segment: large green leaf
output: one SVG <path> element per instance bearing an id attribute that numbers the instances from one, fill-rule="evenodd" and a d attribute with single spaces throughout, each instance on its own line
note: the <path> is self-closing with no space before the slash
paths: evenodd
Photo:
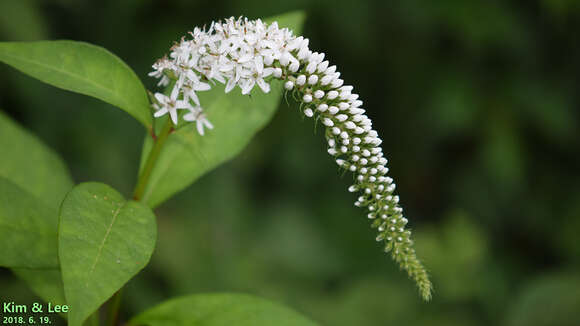
<path id="1" fill-rule="evenodd" d="M 61 206 L 58 241 L 58 247 L 66 300 L 71 309 L 68 316 L 69 324 L 73 326 L 82 324 L 85 319 L 144 267 L 148 263 L 156 242 L 156 224 L 155 217 L 151 210 L 140 202 L 126 200 L 117 191 L 106 185 L 98 183 L 84 183 L 73 188 L 65 198 Z"/>
<path id="2" fill-rule="evenodd" d="M 119 58 L 105 49 L 88 43 L 62 40 L 64 41 L 10 42 L 0 42 L 0 60 L 24 73 L 51 85 L 67 90 L 91 96 L 116 106 L 127 112 L 147 127 L 151 128 L 152 120 L 148 98 L 145 90 L 141 82 L 132 70 Z"/>
<path id="3" fill-rule="evenodd" d="M 0 111 L 0 148 L 2 152 L 0 159 L 0 176 L 16 185 L 24 192 L 28 193 L 27 198 L 34 197 L 33 201 L 29 205 L 38 209 L 44 209 L 47 213 L 41 216 L 37 215 L 34 217 L 42 220 L 35 221 L 35 228 L 53 226 L 52 231 L 46 229 L 44 234 L 53 233 L 54 237 L 53 241 L 55 253 L 57 241 L 56 237 L 58 218 L 58 208 L 65 195 L 73 186 L 73 182 L 65 165 L 57 154 L 43 144 L 33 135 L 18 125 Z M 12 269 L 22 279 L 43 299 L 50 302 L 64 302 L 62 283 L 59 269 Z M 34 247 L 37 239 L 19 249 L 18 252 L 24 252 Z M 8 247 L 0 243 L 0 250 L 3 254 L 8 252 Z M 48 243 L 52 241 L 44 237 L 43 242 Z M 54 258 L 46 258 L 51 262 Z M 15 200 L 14 204 L 20 202 Z M 9 209 L 6 205 L 5 210 Z"/>
<path id="4" fill-rule="evenodd" d="M 255 89 L 250 96 L 241 95 L 237 89 L 228 94 L 224 94 L 224 88 L 218 86 L 208 92 L 203 92 L 200 96 L 209 120 L 213 123 L 214 129 L 207 132 L 204 136 L 200 136 L 192 125 L 185 126 L 169 136 L 161 155 L 152 173 L 150 180 L 143 196 L 143 200 L 153 208 L 177 192 L 183 189 L 207 172 L 237 155 L 250 142 L 251 138 L 269 122 L 277 109 L 282 92 L 282 84 L 275 80 L 272 85 L 272 91 L 268 94 L 263 94 L 261 90 Z M 277 20 L 282 27 L 288 27 L 299 34 L 304 18 L 304 14 L 300 12 L 295 12 L 268 19 L 268 21 Z M 152 140 L 148 136 L 143 148 L 142 166 L 152 147 Z"/>
<path id="5" fill-rule="evenodd" d="M 54 305 L 62 305 L 66 303 L 64 295 L 64 291 L 62 281 L 60 269 L 36 269 L 16 268 L 12 268 L 12 270 L 16 276 L 26 281 L 29 287 L 41 298 L 47 302 L 49 302 Z"/>
<path id="6" fill-rule="evenodd" d="M 56 210 L 48 207 L 26 191 L 4 177 L 0 177 L 0 247 L 2 251 L 0 258 L 0 266 L 13 267 L 40 268 L 58 268 L 57 247 L 57 219 L 48 217 L 57 216 Z"/>
<path id="7" fill-rule="evenodd" d="M 166 326 L 177 325 L 206 326 L 224 326 L 228 325 L 245 326 L 313 326 L 317 324 L 288 308 L 257 297 L 240 294 L 199 294 L 170 300 L 142 313 L 129 322 L 130 325 Z"/>
<path id="8" fill-rule="evenodd" d="M 6 178 L 36 197 L 51 208 L 57 209 L 65 195 L 74 185 L 66 167 L 58 155 L 39 141 L 36 137 L 15 123 L 0 110 L 0 176 Z M 57 214 L 45 218 L 53 220 L 56 226 Z"/>

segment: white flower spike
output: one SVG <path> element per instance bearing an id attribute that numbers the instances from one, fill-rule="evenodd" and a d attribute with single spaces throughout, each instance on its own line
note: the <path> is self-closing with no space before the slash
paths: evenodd
<path id="1" fill-rule="evenodd" d="M 155 118 L 169 113 L 173 123 L 178 124 L 178 109 L 184 109 L 190 111 L 183 115 L 183 120 L 194 122 L 200 135 L 204 135 L 206 129 L 214 129 L 206 117 L 196 92 L 210 90 L 212 82 L 224 83 L 226 93 L 239 86 L 242 94 L 248 94 L 257 86 L 264 94 L 270 91 L 269 80 L 276 79 L 284 80 L 284 89 L 294 92 L 304 105 L 303 114 L 321 121 L 326 128 L 325 134 L 329 147 L 327 151 L 341 168 L 355 173 L 354 185 L 348 187 L 351 192 L 362 191 L 361 195 L 355 203 L 356 207 L 367 207 L 373 228 L 377 228 L 379 233 L 376 239 L 385 243 L 385 250 L 417 284 L 423 299 L 430 300 L 432 287 L 427 273 L 412 247 L 411 232 L 405 228 L 408 221 L 403 215 L 398 196 L 393 195 L 396 186 L 386 174 L 388 170 L 380 145 L 382 141 L 372 127 L 372 123 L 361 107 L 363 103 L 350 85 L 346 86 L 335 66 L 324 60 L 326 54 L 313 52 L 308 48 L 309 40 L 301 36 L 295 37 L 289 29 L 278 27 L 277 23 L 267 24 L 260 20 L 236 19 L 232 17 L 223 21 L 213 22 L 208 30 L 196 28 L 190 33 L 191 39 L 183 39 L 171 49 L 170 55 L 159 60 L 153 66 L 154 70 L 149 75 L 159 79 L 159 86 L 173 85 L 170 96 L 159 93 L 155 94 Z"/>

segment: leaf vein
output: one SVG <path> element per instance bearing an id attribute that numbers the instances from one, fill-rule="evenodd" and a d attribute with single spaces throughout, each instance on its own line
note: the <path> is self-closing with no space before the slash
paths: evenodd
<path id="1" fill-rule="evenodd" d="M 87 277 L 87 279 L 89 279 L 95 269 L 100 257 L 106 241 L 109 236 L 110 233 L 119 213 L 121 209 L 124 205 L 121 205 L 113 214 L 113 216 L 110 224 L 108 227 L 104 237 L 98 249 L 97 255 Z M 87 281 L 86 285 L 88 288 L 88 280 Z"/>

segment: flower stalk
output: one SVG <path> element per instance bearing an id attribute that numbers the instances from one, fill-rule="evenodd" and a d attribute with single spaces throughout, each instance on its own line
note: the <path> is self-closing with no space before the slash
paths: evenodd
<path id="1" fill-rule="evenodd" d="M 147 186 L 150 177 L 156 162 L 167 139 L 173 128 L 172 120 L 168 119 L 164 126 L 159 135 L 154 138 L 154 144 L 147 158 L 146 162 L 140 175 L 134 192 L 133 199 L 137 201 L 141 200 L 143 196 Z"/>
<path id="2" fill-rule="evenodd" d="M 277 79 L 284 81 L 284 88 L 301 102 L 300 110 L 305 116 L 323 124 L 329 153 L 340 168 L 353 173 L 353 183 L 347 190 L 360 194 L 354 205 L 358 207 L 365 208 L 372 227 L 378 230 L 376 241 L 384 243 L 384 249 L 416 283 L 424 300 L 431 299 L 432 286 L 426 270 L 416 256 L 410 230 L 406 229 L 407 221 L 399 204 L 399 197 L 394 194 L 396 185 L 388 175 L 387 161 L 380 146 L 382 142 L 368 117 L 358 94 L 353 93 L 353 86 L 345 85 L 335 65 L 331 65 L 323 53 L 314 52 L 309 49 L 309 40 L 301 36 L 294 36 L 290 30 L 278 27 L 277 23 L 265 24 L 260 20 L 236 19 L 232 17 L 223 21 L 213 22 L 208 30 L 196 28 L 190 33 L 191 39 L 183 38 L 171 48 L 170 54 L 156 62 L 150 75 L 159 79 L 159 85 L 172 87 L 170 94 L 155 93 L 155 117 L 169 115 L 168 123 L 179 124 L 179 110 L 187 111 L 180 117 L 187 122 L 195 122 L 200 135 L 204 134 L 206 128 L 214 128 L 205 116 L 196 92 L 209 90 L 215 82 L 224 84 L 226 93 L 238 87 L 242 94 L 249 94 L 256 85 L 264 93 L 270 92 L 270 80 Z"/>

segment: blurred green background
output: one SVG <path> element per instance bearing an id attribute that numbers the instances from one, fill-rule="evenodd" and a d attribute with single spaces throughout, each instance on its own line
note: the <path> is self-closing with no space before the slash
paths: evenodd
<path id="1" fill-rule="evenodd" d="M 152 90 L 156 81 L 146 76 L 151 64 L 187 31 L 218 18 L 243 15 L 256 19 L 302 8 L 308 14 L 303 34 L 311 39 L 311 49 L 324 51 L 361 96 L 379 134 L 415 238 L 418 253 L 431 272 L 436 291 L 432 303 L 422 303 L 412 284 L 382 252 L 362 211 L 353 207 L 354 195 L 346 192 L 350 177 L 340 178 L 332 160 L 326 155 L 323 136 L 297 114 L 296 104 L 282 102 L 275 118 L 236 159 L 216 169 L 158 209 L 160 239 L 151 264 L 128 285 L 123 304 L 125 318 L 173 296 L 212 291 L 248 292 L 284 303 L 326 325 L 580 325 L 580 175 L 579 170 L 580 2 L 574 0 L 496 1 L 428 0 L 266 2 L 257 0 L 230 2 L 173 0 L 89 1 L 58 0 L 0 0 L 0 40 L 70 39 L 91 42 L 111 50 L 129 64 Z M 141 126 L 125 113 L 99 101 L 46 86 L 3 65 L 0 69 L 0 107 L 65 157 L 76 182 L 100 180 L 129 195 L 134 184 L 143 136 Z M 0 295 L 25 303 L 34 300 L 33 294 L 6 269 L 0 269 Z"/>

